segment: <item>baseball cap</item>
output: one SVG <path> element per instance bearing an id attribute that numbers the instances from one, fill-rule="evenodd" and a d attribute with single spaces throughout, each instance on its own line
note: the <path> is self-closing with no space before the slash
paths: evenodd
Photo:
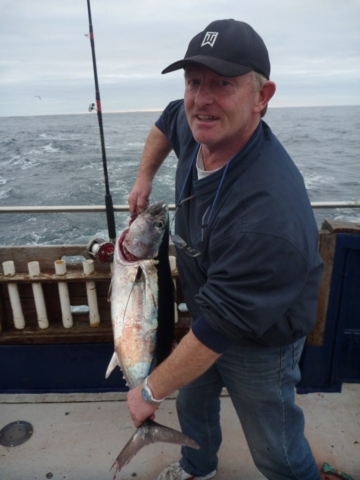
<path id="1" fill-rule="evenodd" d="M 258 72 L 269 80 L 270 74 L 270 62 L 267 49 L 262 39 L 252 27 L 246 23 L 232 19 L 218 20 L 211 23 L 201 32 L 194 37 L 190 42 L 186 53 L 184 59 L 178 61 L 173 63 L 163 70 L 162 75 L 183 68 L 189 64 L 200 64 L 221 75 L 232 77 L 242 75 L 252 71 Z"/>

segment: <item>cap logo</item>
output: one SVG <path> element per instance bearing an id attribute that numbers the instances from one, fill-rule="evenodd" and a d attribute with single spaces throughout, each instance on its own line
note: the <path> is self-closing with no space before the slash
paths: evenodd
<path id="1" fill-rule="evenodd" d="M 203 40 L 201 47 L 207 45 L 207 44 L 213 47 L 215 42 L 218 35 L 218 32 L 206 32 L 206 33 Z"/>

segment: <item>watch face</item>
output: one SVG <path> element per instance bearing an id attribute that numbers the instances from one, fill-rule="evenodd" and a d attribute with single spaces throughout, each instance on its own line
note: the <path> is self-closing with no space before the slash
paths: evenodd
<path id="1" fill-rule="evenodd" d="M 150 403 L 151 403 L 151 397 L 150 393 L 146 387 L 143 387 L 142 390 L 142 396 L 145 402 Z"/>

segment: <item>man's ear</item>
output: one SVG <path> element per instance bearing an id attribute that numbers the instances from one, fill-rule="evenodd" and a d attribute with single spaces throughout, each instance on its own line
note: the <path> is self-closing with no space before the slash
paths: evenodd
<path id="1" fill-rule="evenodd" d="M 257 100 L 254 106 L 254 113 L 260 113 L 265 107 L 271 99 L 275 93 L 276 89 L 276 86 L 274 82 L 270 81 L 266 81 L 262 88 L 259 91 Z"/>

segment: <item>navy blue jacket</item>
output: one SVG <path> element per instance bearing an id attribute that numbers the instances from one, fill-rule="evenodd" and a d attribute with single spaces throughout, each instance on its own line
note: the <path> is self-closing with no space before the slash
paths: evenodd
<path id="1" fill-rule="evenodd" d="M 221 352 L 232 343 L 248 346 L 277 346 L 289 344 L 309 333 L 315 325 L 318 291 L 322 270 L 322 261 L 318 252 L 318 231 L 302 176 L 285 150 L 265 122 L 261 121 L 248 143 L 232 159 L 224 176 L 224 168 L 198 181 L 194 157 L 197 145 L 189 129 L 182 100 L 170 103 L 156 124 L 169 140 L 179 160 L 176 177 L 176 203 L 183 189 L 182 199 L 195 195 L 193 199 L 183 203 L 176 215 L 176 232 L 192 247 L 201 251 L 201 255 L 195 258 L 188 257 L 181 249 L 177 249 L 177 263 L 186 303 L 195 321 L 192 326 L 195 335 L 213 350 Z M 201 229 L 204 213 L 214 207 L 208 225 Z"/>

